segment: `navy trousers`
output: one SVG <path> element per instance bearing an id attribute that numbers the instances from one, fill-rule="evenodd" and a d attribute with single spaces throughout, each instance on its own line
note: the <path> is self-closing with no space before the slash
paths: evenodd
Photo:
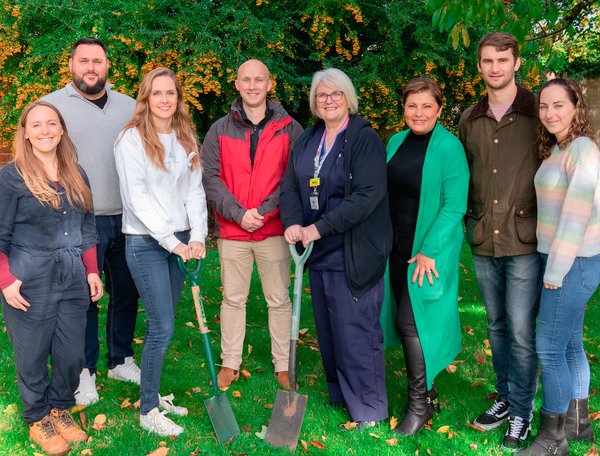
<path id="1" fill-rule="evenodd" d="M 66 409 L 75 405 L 74 394 L 84 362 L 84 337 L 86 314 L 90 299 L 86 276 L 79 249 L 61 249 L 54 251 L 25 251 L 12 248 L 10 256 L 11 269 L 24 279 L 20 292 L 31 305 L 26 312 L 11 307 L 2 299 L 4 317 L 8 335 L 13 347 L 18 389 L 23 403 L 23 418 L 28 423 L 39 421 L 48 414 L 51 408 Z M 48 370 L 48 359 L 50 355 L 51 379 Z"/>
<path id="2" fill-rule="evenodd" d="M 379 321 L 384 290 L 383 278 L 359 299 L 355 298 L 348 287 L 345 272 L 310 270 L 310 278 L 312 299 L 316 329 L 331 401 L 335 403 L 342 403 L 346 406 L 353 421 L 379 421 L 388 418 L 388 405 L 386 396 L 383 332 Z"/>
<path id="3" fill-rule="evenodd" d="M 135 355 L 132 346 L 135 330 L 139 296 L 126 261 L 125 248 L 125 235 L 121 232 L 122 226 L 122 215 L 100 216 L 95 217 L 98 236 L 97 255 L 98 267 L 101 273 L 104 272 L 105 284 L 105 291 L 109 297 L 107 313 L 106 333 L 108 368 L 112 368 L 124 362 L 124 358 Z M 85 335 L 85 368 L 89 369 L 92 374 L 96 372 L 97 362 L 99 357 L 98 318 L 98 303 L 90 301 L 87 316 L 87 323 Z"/>

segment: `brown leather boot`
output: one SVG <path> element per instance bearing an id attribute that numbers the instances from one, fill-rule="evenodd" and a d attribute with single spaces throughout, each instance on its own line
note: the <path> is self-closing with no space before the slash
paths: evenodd
<path id="1" fill-rule="evenodd" d="M 70 448 L 68 443 L 65 440 L 58 432 L 55 427 L 52 419 L 50 415 L 48 415 L 41 420 L 30 424 L 30 432 L 29 430 L 30 439 L 39 445 L 42 451 L 43 451 L 50 456 L 62 456 L 69 452 Z"/>
<path id="2" fill-rule="evenodd" d="M 50 413 L 53 423 L 57 431 L 63 438 L 67 442 L 85 442 L 88 437 L 85 431 L 84 431 L 77 425 L 68 409 L 64 410 L 52 409 Z"/>
<path id="3" fill-rule="evenodd" d="M 281 372 L 276 372 L 275 375 L 279 384 L 282 389 L 289 390 L 290 388 L 290 383 L 288 371 L 279 371 Z"/>
<path id="4" fill-rule="evenodd" d="M 233 382 L 239 379 L 239 371 L 231 368 L 226 367 L 222 367 L 218 373 L 217 376 L 218 388 L 226 388 L 230 386 Z"/>

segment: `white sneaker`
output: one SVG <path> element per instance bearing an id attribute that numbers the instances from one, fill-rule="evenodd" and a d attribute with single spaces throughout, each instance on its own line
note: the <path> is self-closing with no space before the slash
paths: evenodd
<path id="1" fill-rule="evenodd" d="M 159 396 L 159 408 L 166 413 L 171 413 L 175 415 L 182 416 L 186 416 L 188 413 L 188 409 L 184 407 L 179 406 L 175 406 L 173 403 L 174 396 L 175 395 L 171 394 L 167 396 Z"/>
<path id="2" fill-rule="evenodd" d="M 140 415 L 140 424 L 142 428 L 150 432 L 152 432 L 164 437 L 171 436 L 176 436 L 182 433 L 184 429 L 165 416 L 166 411 L 160 412 L 158 408 L 154 407 L 147 415 Z"/>
<path id="3" fill-rule="evenodd" d="M 88 406 L 99 401 L 99 396 L 96 387 L 96 374 L 91 374 L 88 368 L 84 368 L 80 374 L 79 386 L 78 387 L 74 394 L 76 403 L 78 405 Z"/>
<path id="4" fill-rule="evenodd" d="M 108 378 L 124 381 L 128 381 L 140 385 L 141 372 L 138 366 L 136 365 L 133 357 L 126 357 L 123 364 L 118 365 L 111 369 L 108 369 Z"/>

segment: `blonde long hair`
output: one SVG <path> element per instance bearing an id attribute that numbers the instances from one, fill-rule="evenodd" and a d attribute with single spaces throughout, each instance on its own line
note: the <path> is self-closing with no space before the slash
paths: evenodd
<path id="1" fill-rule="evenodd" d="M 193 170 L 200 165 L 200 145 L 193 128 L 190 115 L 183 99 L 183 92 L 174 72 L 166 67 L 158 67 L 146 74 L 141 82 L 134 114 L 127 124 L 124 129 L 137 128 L 143 143 L 144 149 L 150 160 L 156 168 L 166 171 L 164 162 L 165 150 L 158 136 L 151 114 L 148 101 L 151 94 L 153 81 L 158 77 L 167 76 L 173 80 L 176 88 L 178 98 L 177 107 L 172 120 L 172 126 L 178 140 L 185 150 L 188 156 L 194 152 L 197 154 L 190 160 Z"/>
<path id="2" fill-rule="evenodd" d="M 19 120 L 14 141 L 14 163 L 17 170 L 24 180 L 27 187 L 33 195 L 40 203 L 49 205 L 55 210 L 61 210 L 60 194 L 55 188 L 44 170 L 42 162 L 35 155 L 31 142 L 25 138 L 25 128 L 28 116 L 33 109 L 40 106 L 48 107 L 56 113 L 63 129 L 63 134 L 57 146 L 56 152 L 58 165 L 58 174 L 61 185 L 64 189 L 68 203 L 73 207 L 77 205 L 84 208 L 87 213 L 92 212 L 92 197 L 90 188 L 84 179 L 82 172 L 77 162 L 77 155 L 75 147 L 68 134 L 66 124 L 58 109 L 51 104 L 43 101 L 37 101 L 28 105 L 23 111 Z"/>

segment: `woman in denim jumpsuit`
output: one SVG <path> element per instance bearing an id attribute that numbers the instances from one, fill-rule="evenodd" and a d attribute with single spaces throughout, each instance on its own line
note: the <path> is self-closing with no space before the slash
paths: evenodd
<path id="1" fill-rule="evenodd" d="M 96 233 L 89 184 L 83 170 L 77 165 L 75 148 L 68 136 L 63 118 L 53 106 L 44 102 L 36 102 L 25 108 L 19 122 L 14 146 L 15 159 L 0 171 L 0 283 L 3 312 L 8 334 L 13 346 L 18 388 L 23 404 L 23 418 L 30 426 L 30 437 L 49 454 L 62 454 L 69 450 L 69 442 L 86 440 L 87 436 L 74 422 L 68 409 L 75 404 L 74 397 L 84 360 L 84 332 L 89 299 L 96 301 L 103 295 L 96 262 Z M 52 372 L 50 379 L 47 366 L 49 355 Z"/>

